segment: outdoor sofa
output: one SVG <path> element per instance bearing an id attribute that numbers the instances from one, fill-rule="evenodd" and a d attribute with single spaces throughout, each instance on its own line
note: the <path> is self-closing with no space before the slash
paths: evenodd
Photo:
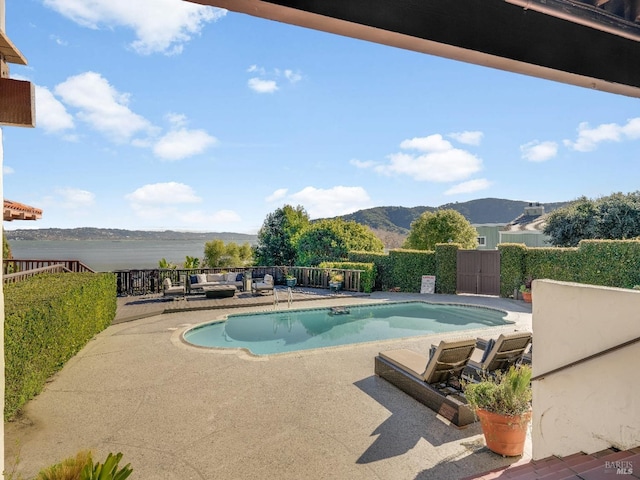
<path id="1" fill-rule="evenodd" d="M 203 293 L 206 287 L 223 286 L 235 286 L 239 291 L 243 289 L 244 281 L 243 283 L 244 274 L 240 272 L 228 272 L 230 273 L 196 274 L 187 276 L 187 293 Z"/>

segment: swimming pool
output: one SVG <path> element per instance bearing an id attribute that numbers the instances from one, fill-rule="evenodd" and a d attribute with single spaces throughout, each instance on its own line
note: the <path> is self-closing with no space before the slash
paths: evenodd
<path id="1" fill-rule="evenodd" d="M 486 328 L 511 323 L 504 319 L 506 312 L 489 308 L 447 304 L 436 304 L 424 302 L 402 302 L 396 303 L 301 310 L 292 310 L 250 314 L 229 315 L 227 320 L 200 325 L 185 332 L 183 337 L 186 342 L 197 346 L 221 348 L 244 348 L 256 355 L 265 355 L 334 346 L 465 330 Z"/>

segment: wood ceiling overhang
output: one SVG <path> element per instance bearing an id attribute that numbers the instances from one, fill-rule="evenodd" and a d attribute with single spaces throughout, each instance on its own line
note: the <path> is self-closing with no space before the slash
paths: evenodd
<path id="1" fill-rule="evenodd" d="M 3 216 L 4 221 L 23 220 L 39 220 L 42 216 L 42 210 L 31 206 L 5 199 L 4 201 Z"/>
<path id="2" fill-rule="evenodd" d="M 601 13 L 583 3 L 569 0 L 290 0 L 185 0 L 277 21 L 424 53 L 579 86 L 634 97 L 640 97 L 640 29 L 636 24 Z"/>

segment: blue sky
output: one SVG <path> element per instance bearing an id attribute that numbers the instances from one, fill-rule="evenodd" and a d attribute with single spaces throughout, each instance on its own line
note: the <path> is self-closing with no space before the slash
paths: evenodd
<path id="1" fill-rule="evenodd" d="M 226 231 L 256 233 L 268 213 L 285 204 L 303 205 L 312 218 L 335 216 L 374 206 L 433 206 L 488 197 L 544 202 L 567 201 L 582 195 L 594 197 L 639 189 L 640 115 L 639 100 L 472 65 L 174 0 L 6 0 L 6 32 L 28 60 L 29 66 L 11 65 L 11 78 L 27 79 L 36 85 L 36 129 L 4 127 L 4 197 L 44 209 L 41 221 L 5 223 L 5 229 L 96 227 L 155 230 Z"/>

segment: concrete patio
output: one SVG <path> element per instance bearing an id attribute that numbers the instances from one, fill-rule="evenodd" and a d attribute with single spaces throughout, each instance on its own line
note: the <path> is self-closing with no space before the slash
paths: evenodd
<path id="1" fill-rule="evenodd" d="M 99 334 L 50 381 L 42 394 L 28 404 L 21 419 L 5 425 L 5 464 L 8 472 L 20 457 L 16 472 L 31 479 L 41 468 L 76 454 L 79 450 L 91 449 L 96 459 L 103 460 L 109 452 L 123 452 L 123 463 L 132 463 L 134 479 L 243 479 L 247 478 L 457 479 L 514 463 L 520 458 L 503 458 L 487 451 L 478 423 L 462 430 L 446 424 L 435 413 L 373 374 L 373 359 L 380 350 L 402 347 L 423 351 L 444 336 L 427 336 L 254 358 L 240 351 L 217 351 L 184 345 L 180 335 L 189 326 L 219 318 L 226 314 L 273 309 L 272 299 L 267 305 L 249 303 L 233 308 L 218 304 L 218 308 L 180 311 L 179 303 L 195 306 L 195 300 L 160 301 L 155 298 L 131 298 L 119 299 L 118 322 Z M 464 303 L 492 306 L 507 311 L 515 325 L 457 333 L 446 338 L 498 334 L 505 331 L 531 329 L 531 307 L 521 302 L 490 297 L 378 293 L 367 296 L 315 294 L 315 299 L 294 299 L 294 308 L 410 300 Z M 281 301 L 280 310 L 288 307 Z"/>

